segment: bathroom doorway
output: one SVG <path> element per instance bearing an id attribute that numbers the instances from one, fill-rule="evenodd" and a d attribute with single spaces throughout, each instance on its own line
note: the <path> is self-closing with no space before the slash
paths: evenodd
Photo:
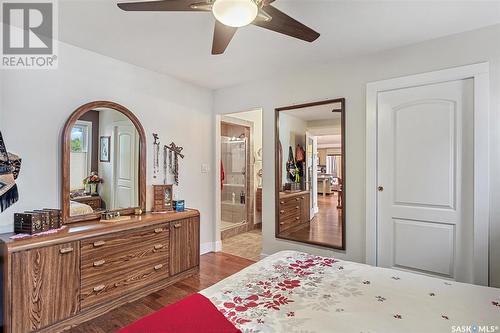
<path id="1" fill-rule="evenodd" d="M 218 203 L 220 214 L 219 223 L 220 237 L 222 244 L 222 251 L 228 253 L 253 260 L 259 260 L 262 249 L 262 237 L 261 233 L 262 225 L 262 110 L 249 111 L 225 115 L 220 117 L 220 169 L 220 204 Z"/>

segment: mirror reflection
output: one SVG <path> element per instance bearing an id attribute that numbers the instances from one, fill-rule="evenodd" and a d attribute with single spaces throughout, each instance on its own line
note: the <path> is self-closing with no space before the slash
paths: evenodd
<path id="1" fill-rule="evenodd" d="M 345 188 L 344 183 L 344 119 L 344 99 L 330 101 L 283 108 L 276 110 L 277 127 L 278 131 L 277 154 L 277 166 L 279 170 L 276 186 L 277 195 L 276 234 L 279 238 L 326 246 L 340 249 L 344 249 L 344 209 L 343 201 Z"/>
<path id="2" fill-rule="evenodd" d="M 132 121 L 124 114 L 112 109 L 95 109 L 87 112 L 78 119 L 71 129 L 70 156 L 70 217 L 78 216 L 96 213 L 107 210 L 113 210 L 138 206 L 139 135 Z"/>

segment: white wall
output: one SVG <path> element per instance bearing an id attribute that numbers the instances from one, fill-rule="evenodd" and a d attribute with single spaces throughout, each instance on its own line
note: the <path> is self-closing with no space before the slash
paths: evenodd
<path id="1" fill-rule="evenodd" d="M 295 151 L 296 153 L 296 145 L 299 144 L 305 149 L 305 139 L 307 128 L 307 122 L 301 119 L 291 115 L 287 114 L 285 110 L 279 113 L 279 124 L 280 128 L 279 133 L 279 137 L 282 147 L 283 152 L 282 153 L 282 185 L 289 182 L 287 176 L 287 172 L 286 167 L 288 159 L 289 153 L 289 148 L 292 148 L 294 158 L 296 158 Z M 270 144 L 274 145 L 274 141 Z"/>
<path id="2" fill-rule="evenodd" d="M 4 135 L 8 141 L 9 149 L 23 157 L 22 169 L 18 182 L 21 200 L 0 215 L 0 232 L 12 231 L 13 213 L 25 210 L 46 207 L 60 207 L 61 169 L 60 162 L 60 137 L 65 121 L 76 108 L 85 103 L 96 100 L 111 100 L 126 106 L 139 118 L 146 132 L 148 145 L 148 185 L 152 184 L 152 133 L 158 133 L 163 145 L 173 141 L 184 147 L 185 159 L 180 161 L 180 187 L 174 190 L 176 196 L 186 200 L 186 206 L 201 209 L 201 244 L 212 242 L 214 237 L 213 172 L 201 174 L 201 163 L 208 163 L 213 171 L 213 139 L 212 92 L 165 76 L 78 48 L 60 43 L 59 54 L 59 70 L 1 71 L 4 82 L 1 96 L 4 108 L 2 122 Z M 148 202 L 151 202 L 151 187 L 147 186 Z"/>
<path id="3" fill-rule="evenodd" d="M 500 204 L 500 127 L 500 25 L 446 37 L 392 50 L 318 66 L 304 71 L 244 84 L 215 91 L 214 112 L 223 114 L 239 110 L 263 107 L 264 156 L 263 225 L 264 242 L 263 252 L 268 254 L 285 249 L 304 250 L 321 254 L 333 254 L 338 257 L 363 262 L 365 258 L 365 111 L 366 82 L 396 77 L 485 61 L 490 61 L 491 79 L 491 191 L 490 258 L 491 285 L 500 287 Z M 342 252 L 275 239 L 274 234 L 274 108 L 298 103 L 314 101 L 337 97 L 346 97 L 346 215 L 347 219 L 346 242 L 346 251 Z"/>

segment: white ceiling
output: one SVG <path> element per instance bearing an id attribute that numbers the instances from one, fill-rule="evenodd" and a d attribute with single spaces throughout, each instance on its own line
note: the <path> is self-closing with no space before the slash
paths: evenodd
<path id="1" fill-rule="evenodd" d="M 319 148 L 336 147 L 340 147 L 341 145 L 341 135 L 325 135 L 323 136 L 318 136 L 317 139 L 318 146 Z"/>
<path id="2" fill-rule="evenodd" d="M 307 67 L 314 63 L 322 63 L 349 56 L 361 55 L 500 23 L 500 1 L 378 1 L 374 0 L 356 1 L 312 0 L 277 0 L 273 5 L 321 33 L 321 38 L 311 44 L 253 26 L 240 28 L 224 55 L 216 56 L 210 55 L 214 20 L 210 13 L 190 12 L 125 12 L 116 7 L 116 0 L 60 0 L 59 36 L 62 41 L 162 73 L 168 74 L 205 87 L 215 89 Z"/>

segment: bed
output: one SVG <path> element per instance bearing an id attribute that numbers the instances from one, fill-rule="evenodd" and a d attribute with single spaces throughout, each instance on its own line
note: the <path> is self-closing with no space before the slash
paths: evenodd
<path id="1" fill-rule="evenodd" d="M 87 205 L 88 204 L 81 203 L 71 200 L 70 201 L 70 216 L 77 216 L 89 214 L 92 214 L 94 211 L 91 206 Z"/>
<path id="2" fill-rule="evenodd" d="M 284 251 L 273 255 L 200 292 L 215 310 L 242 332 L 337 332 L 341 333 L 380 332 L 386 333 L 419 332 L 469 332 L 496 332 L 500 323 L 500 289 L 465 284 L 396 270 L 380 268 L 292 251 Z M 168 312 L 168 306 L 157 319 L 162 320 Z M 168 327 L 168 319 L 161 324 Z M 127 333 L 140 331 L 126 330 Z"/>

